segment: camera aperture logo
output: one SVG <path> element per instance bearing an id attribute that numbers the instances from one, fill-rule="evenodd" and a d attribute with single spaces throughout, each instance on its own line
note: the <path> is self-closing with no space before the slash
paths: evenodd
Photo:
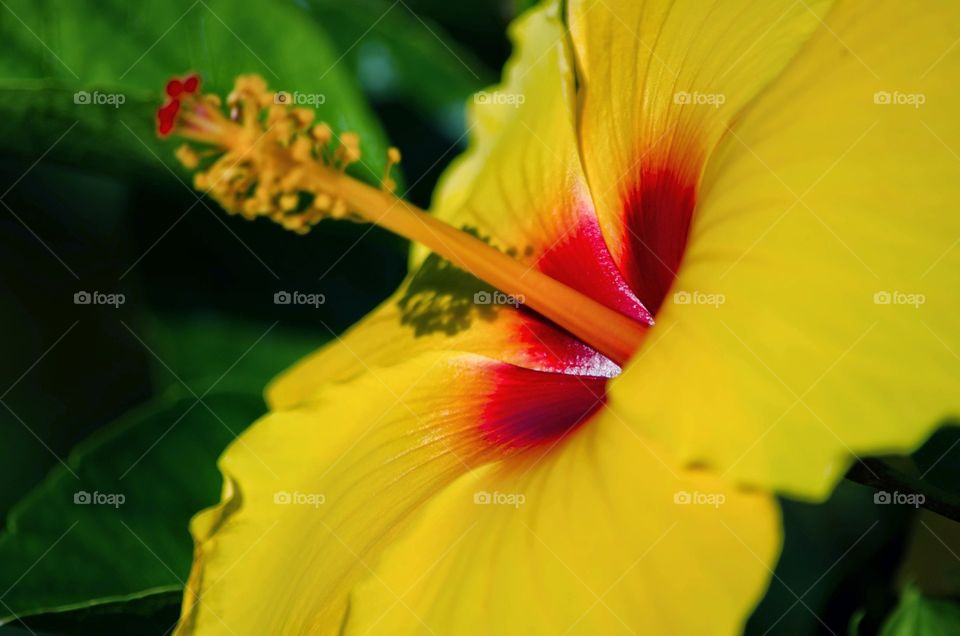
<path id="1" fill-rule="evenodd" d="M 518 109 L 525 102 L 525 95 L 521 93 L 511 93 L 496 91 L 489 92 L 485 91 L 479 91 L 474 96 L 474 102 L 479 105 L 508 105 Z"/>
<path id="2" fill-rule="evenodd" d="M 81 90 L 74 93 L 73 100 L 75 105 L 106 105 L 118 108 L 125 103 L 126 99 L 125 95 L 121 93 L 108 93 L 97 91 L 90 92 Z"/>
<path id="3" fill-rule="evenodd" d="M 280 105 L 307 106 L 315 107 L 326 103 L 326 95 L 322 93 L 308 93 L 297 91 L 292 92 L 284 91 L 279 91 L 274 94 L 274 103 Z"/>
<path id="4" fill-rule="evenodd" d="M 879 491 L 874 494 L 874 503 L 877 505 L 907 505 L 918 508 L 924 504 L 926 500 L 925 495 L 918 493 L 902 493 L 898 491 L 891 492 L 885 491 Z"/>
<path id="5" fill-rule="evenodd" d="M 297 491 L 290 492 L 286 491 L 276 491 L 273 496 L 273 500 L 275 505 L 304 505 L 318 508 L 325 503 L 326 499 L 324 494 L 318 493 L 304 493 Z"/>
<path id="6" fill-rule="evenodd" d="M 82 291 L 74 292 L 73 301 L 75 305 L 101 305 L 112 306 L 117 309 L 126 302 L 125 295 L 121 293 L 107 293 L 96 291 Z"/>
<path id="7" fill-rule="evenodd" d="M 873 100 L 874 104 L 879 105 L 906 106 L 910 106 L 918 109 L 926 103 L 926 95 L 922 93 L 906 93 L 899 91 L 879 91 L 874 93 Z"/>
<path id="8" fill-rule="evenodd" d="M 700 105 L 711 106 L 717 109 L 726 102 L 726 96 L 722 93 L 708 93 L 680 91 L 674 94 L 674 103 L 678 105 Z"/>
<path id="9" fill-rule="evenodd" d="M 879 305 L 900 305 L 911 306 L 917 309 L 926 302 L 926 295 L 918 293 L 908 293 L 894 290 L 890 291 L 882 290 L 874 293 L 873 300 L 874 304 Z"/>
<path id="10" fill-rule="evenodd" d="M 681 505 L 704 505 L 711 506 L 718 508 L 725 503 L 726 497 L 724 493 L 704 493 L 697 491 L 679 491 L 674 494 L 673 498 L 674 504 Z"/>
<path id="11" fill-rule="evenodd" d="M 77 505 L 106 505 L 118 508 L 125 503 L 125 495 L 121 493 L 102 493 L 98 491 L 91 492 L 83 491 L 76 491 L 73 496 L 73 502 Z"/>
<path id="12" fill-rule="evenodd" d="M 317 308 L 326 302 L 325 295 L 321 293 L 307 293 L 296 291 L 279 291 L 274 294 L 273 301 L 275 305 L 301 305 L 310 306 Z"/>
<path id="13" fill-rule="evenodd" d="M 512 295 L 497 291 L 491 292 L 481 291 L 475 293 L 473 298 L 474 304 L 481 305 L 505 305 L 517 308 L 526 301 L 523 295 Z"/>
<path id="14" fill-rule="evenodd" d="M 503 493 L 496 491 L 492 492 L 484 491 L 478 491 L 473 495 L 474 503 L 478 505 L 504 505 L 511 506 L 518 508 L 525 503 L 526 499 L 524 494 L 520 493 Z"/>
<path id="15" fill-rule="evenodd" d="M 716 293 L 707 293 L 695 290 L 693 291 L 678 291 L 673 294 L 673 300 L 676 305 L 705 305 L 717 308 L 726 303 L 726 298 L 724 294 Z"/>

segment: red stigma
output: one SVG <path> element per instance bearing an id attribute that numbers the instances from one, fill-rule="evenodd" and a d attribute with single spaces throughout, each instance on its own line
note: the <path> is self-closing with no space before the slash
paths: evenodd
<path id="1" fill-rule="evenodd" d="M 173 99 L 159 108 L 157 112 L 157 131 L 160 136 L 166 136 L 170 134 L 174 127 L 176 116 L 180 107 L 180 100 Z"/>
<path id="2" fill-rule="evenodd" d="M 191 74 L 184 79 L 182 87 L 184 92 L 189 93 L 195 93 L 199 89 L 200 81 L 199 76 L 195 74 Z"/>
<path id="3" fill-rule="evenodd" d="M 183 91 L 184 86 L 182 82 L 177 78 L 173 78 L 167 83 L 165 91 L 168 96 L 172 98 L 178 98 Z"/>
<path id="4" fill-rule="evenodd" d="M 196 74 L 190 74 L 182 79 L 174 77 L 170 79 L 166 85 L 165 91 L 168 96 L 175 99 L 180 97 L 185 94 L 192 94 L 198 91 L 200 83 L 200 77 Z"/>
<path id="5" fill-rule="evenodd" d="M 157 133 L 162 137 L 169 135 L 173 130 L 181 104 L 181 99 L 189 97 L 199 91 L 200 79 L 197 74 L 191 74 L 181 78 L 175 77 L 170 79 L 165 86 L 165 93 L 169 98 L 167 102 L 157 110 Z"/>

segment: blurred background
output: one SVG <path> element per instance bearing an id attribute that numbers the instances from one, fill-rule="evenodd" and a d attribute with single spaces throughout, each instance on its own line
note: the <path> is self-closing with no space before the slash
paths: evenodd
<path id="1" fill-rule="evenodd" d="M 319 96 L 317 110 L 337 131 L 358 131 L 364 154 L 359 176 L 381 175 L 388 144 L 402 149 L 400 193 L 426 208 L 441 170 L 466 146 L 465 106 L 472 93 L 496 81 L 510 50 L 506 25 L 531 2 L 507 0 L 350 0 L 148 0 L 1 0 L 0 10 L 0 251 L 0 339 L 0 623 L 0 634 L 167 634 L 174 624 L 192 549 L 187 527 L 191 514 L 217 500 L 221 482 L 214 462 L 224 446 L 263 412 L 262 389 L 270 378 L 359 319 L 396 288 L 406 272 L 406 244 L 378 229 L 349 223 L 328 223 L 304 238 L 264 221 L 252 223 L 222 213 L 216 203 L 197 196 L 173 155 L 176 143 L 161 143 L 152 130 L 167 78 L 196 70 L 209 88 L 224 95 L 238 73 L 260 73 L 274 89 Z M 915 581 L 928 596 L 954 595 L 960 571 L 956 523 L 911 507 L 874 505 L 874 489 L 850 482 L 823 506 L 785 502 L 787 545 L 769 594 L 748 625 L 749 634 L 875 633 L 905 611 L 959 621 L 954 605 L 900 593 Z M 934 462 L 960 438 L 947 429 L 902 468 L 906 475 Z M 316 307 L 273 303 L 277 291 L 324 294 L 326 302 Z M 953 462 L 940 462 L 927 478 L 954 485 Z"/>

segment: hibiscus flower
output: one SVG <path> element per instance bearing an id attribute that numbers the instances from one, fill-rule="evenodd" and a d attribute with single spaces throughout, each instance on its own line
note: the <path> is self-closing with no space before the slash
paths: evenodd
<path id="1" fill-rule="evenodd" d="M 960 412 L 958 296 L 960 170 L 955 3 L 931 2 L 921 11 L 898 2 L 640 0 L 615 2 L 548 2 L 519 18 L 511 29 L 516 50 L 500 85 L 477 95 L 471 110 L 471 147 L 442 178 L 429 216 L 391 194 L 388 173 L 380 190 L 351 178 L 345 168 L 360 159 L 356 137 L 312 122 L 312 112 L 286 106 L 257 77 L 241 77 L 223 115 L 217 98 L 201 94 L 196 78 L 172 81 L 159 120 L 161 134 L 176 133 L 202 145 L 178 151 L 197 183 L 232 213 L 269 218 L 302 233 L 329 216 L 372 222 L 412 239 L 411 274 L 397 293 L 334 343 L 303 360 L 268 387 L 269 412 L 224 452 L 222 502 L 194 518 L 196 553 L 179 627 L 181 634 L 614 634 L 737 634 L 768 583 L 782 541 L 774 493 L 822 500 L 860 454 L 911 450 L 946 416 Z"/>

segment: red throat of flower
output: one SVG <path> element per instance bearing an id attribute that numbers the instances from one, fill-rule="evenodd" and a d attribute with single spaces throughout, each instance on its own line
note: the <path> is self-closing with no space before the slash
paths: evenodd
<path id="1" fill-rule="evenodd" d="M 314 123 L 314 111 L 289 105 L 290 100 L 268 90 L 263 79 L 255 75 L 240 76 L 226 100 L 229 116 L 224 113 L 219 97 L 200 93 L 200 80 L 192 74 L 182 79 L 172 79 L 166 86 L 167 101 L 157 112 L 158 133 L 163 137 L 175 134 L 204 147 L 199 151 L 184 143 L 176 154 L 185 167 L 195 171 L 194 186 L 215 198 L 227 212 L 253 219 L 264 216 L 293 231 L 304 234 L 322 219 L 331 218 L 373 223 L 424 246 L 505 293 L 524 299 L 526 305 L 622 366 L 640 346 L 648 327 L 534 268 L 529 267 L 471 235 L 440 220 L 393 195 L 392 167 L 400 160 L 399 150 L 389 149 L 387 165 L 379 190 L 352 177 L 345 170 L 361 158 L 359 137 L 346 131 L 337 136 L 326 123 Z"/>

